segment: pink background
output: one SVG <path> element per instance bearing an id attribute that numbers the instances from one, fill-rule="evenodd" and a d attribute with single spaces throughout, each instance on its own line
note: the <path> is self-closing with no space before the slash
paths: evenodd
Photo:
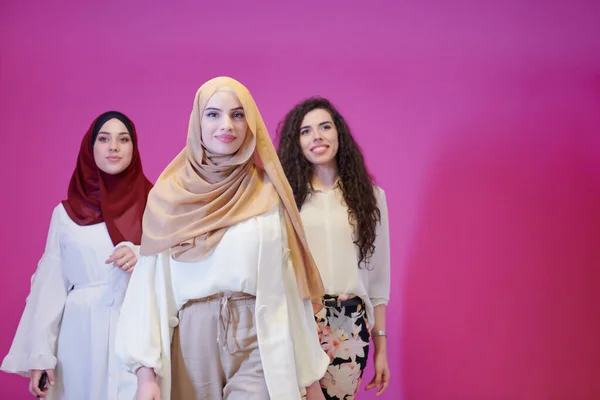
<path id="1" fill-rule="evenodd" d="M 4 278 L 0 283 L 4 319 L 0 335 L 0 354 L 6 354 L 23 308 L 30 277 L 42 252 L 52 208 L 64 197 L 81 138 L 94 117 L 109 108 L 126 112 L 137 124 L 145 170 L 153 181 L 184 144 L 194 91 L 206 80 L 217 75 L 232 75 L 250 88 L 272 133 L 287 109 L 306 96 L 320 94 L 330 98 L 348 119 L 377 181 L 387 192 L 391 224 L 393 269 L 392 296 L 388 314 L 389 356 L 393 379 L 383 399 L 439 400 L 520 399 L 600 399 L 600 7 L 596 1 L 368 1 L 276 2 L 250 7 L 251 2 L 151 1 L 63 1 L 3 0 L 0 9 L 0 125 L 2 132 L 2 245 Z M 1 399 L 28 399 L 26 379 L 0 373 Z"/>

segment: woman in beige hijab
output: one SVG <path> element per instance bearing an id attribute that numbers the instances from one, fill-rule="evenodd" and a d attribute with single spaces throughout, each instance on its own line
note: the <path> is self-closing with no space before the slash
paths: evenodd
<path id="1" fill-rule="evenodd" d="M 138 376 L 138 400 L 257 399 L 289 400 L 298 399 L 304 391 L 309 399 L 323 399 L 318 381 L 325 373 L 330 360 L 319 344 L 313 313 L 319 305 L 324 292 L 318 271 L 310 254 L 294 198 L 256 104 L 246 88 L 232 78 L 216 78 L 205 83 L 197 92 L 190 119 L 186 146 L 162 173 L 150 194 L 144 216 L 141 257 L 131 279 L 117 329 L 116 352 L 127 369 Z"/>

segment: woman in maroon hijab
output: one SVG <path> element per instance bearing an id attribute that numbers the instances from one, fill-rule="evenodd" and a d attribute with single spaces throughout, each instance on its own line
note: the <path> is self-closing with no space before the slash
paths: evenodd
<path id="1" fill-rule="evenodd" d="M 0 367 L 3 371 L 30 376 L 30 392 L 35 396 L 51 400 L 64 399 L 109 400 L 135 397 L 136 377 L 122 372 L 113 353 L 113 340 L 119 311 L 131 273 L 135 266 L 141 237 L 141 221 L 148 193 L 152 185 L 144 175 L 137 145 L 138 140 L 133 122 L 121 112 L 110 111 L 99 116 L 92 124 L 83 139 L 75 168 L 69 185 L 67 199 L 61 202 L 53 211 L 45 250 L 32 279 L 31 290 L 11 348 Z M 42 375 L 47 376 L 47 385 L 40 381 Z"/>

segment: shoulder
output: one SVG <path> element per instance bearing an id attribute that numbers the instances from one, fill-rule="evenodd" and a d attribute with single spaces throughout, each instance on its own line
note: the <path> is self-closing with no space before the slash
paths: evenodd
<path id="1" fill-rule="evenodd" d="M 62 202 L 58 203 L 54 208 L 53 211 L 53 215 L 66 215 L 66 210 Z"/>
<path id="2" fill-rule="evenodd" d="M 386 197 L 385 191 L 380 187 L 376 185 L 373 185 L 373 189 L 375 194 L 376 199 L 379 201 L 385 201 Z"/>
<path id="3" fill-rule="evenodd" d="M 72 220 L 67 211 L 62 201 L 54 208 L 52 216 L 52 221 L 60 222 L 61 225 L 65 224 L 68 226 L 72 226 L 79 227 L 79 225 Z"/>
<path id="4" fill-rule="evenodd" d="M 62 222 L 69 218 L 65 208 L 62 202 L 59 203 L 59 204 L 54 207 L 51 218 L 53 222 Z"/>

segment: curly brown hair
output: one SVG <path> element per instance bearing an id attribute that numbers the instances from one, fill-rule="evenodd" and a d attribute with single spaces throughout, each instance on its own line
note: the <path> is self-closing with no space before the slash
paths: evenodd
<path id="1" fill-rule="evenodd" d="M 305 157 L 300 146 L 300 130 L 302 121 L 307 113 L 316 109 L 322 109 L 329 112 L 334 122 L 338 135 L 339 148 L 335 158 L 340 179 L 343 198 L 348 208 L 348 219 L 354 230 L 354 243 L 358 247 L 360 256 L 359 265 L 367 265 L 375 250 L 376 227 L 381 217 L 373 186 L 373 179 L 367 170 L 361 150 L 355 141 L 345 120 L 333 105 L 327 99 L 320 97 L 312 97 L 301 102 L 294 107 L 279 124 L 277 128 L 278 148 L 278 155 L 287 178 L 292 188 L 297 206 L 300 210 L 312 187 L 311 179 L 313 174 L 313 166 Z"/>

